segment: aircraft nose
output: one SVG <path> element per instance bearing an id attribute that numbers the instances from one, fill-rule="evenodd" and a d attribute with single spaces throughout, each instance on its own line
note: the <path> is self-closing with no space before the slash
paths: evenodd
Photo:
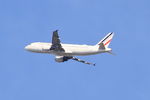
<path id="1" fill-rule="evenodd" d="M 26 45 L 28 46 L 25 46 L 25 50 L 29 50 L 30 49 L 30 45 Z"/>

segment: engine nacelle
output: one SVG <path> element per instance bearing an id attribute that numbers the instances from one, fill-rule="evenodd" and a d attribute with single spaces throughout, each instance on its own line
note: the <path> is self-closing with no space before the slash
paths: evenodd
<path id="1" fill-rule="evenodd" d="M 73 57 L 60 56 L 56 56 L 55 59 L 56 62 L 63 62 L 67 61 Z"/>

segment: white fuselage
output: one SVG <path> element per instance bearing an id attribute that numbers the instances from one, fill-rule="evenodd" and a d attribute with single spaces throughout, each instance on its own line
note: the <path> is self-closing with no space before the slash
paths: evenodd
<path id="1" fill-rule="evenodd" d="M 50 43 L 38 42 L 34 42 L 36 43 L 31 43 L 31 44 L 26 46 L 25 49 L 32 52 L 41 53 L 46 53 L 53 54 L 59 56 L 79 56 L 90 55 L 102 53 L 111 51 L 111 49 L 110 48 L 104 49 L 99 49 L 99 46 L 97 45 L 91 46 L 93 45 L 84 45 L 68 44 L 61 44 L 62 46 L 63 49 L 64 47 L 65 52 L 57 52 L 53 50 L 50 50 L 50 48 L 52 44 Z"/>

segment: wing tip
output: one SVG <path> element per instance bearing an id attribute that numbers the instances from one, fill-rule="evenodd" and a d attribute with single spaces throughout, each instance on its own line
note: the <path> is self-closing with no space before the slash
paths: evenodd
<path id="1" fill-rule="evenodd" d="M 54 32 L 58 32 L 58 28 L 57 30 L 53 31 Z"/>

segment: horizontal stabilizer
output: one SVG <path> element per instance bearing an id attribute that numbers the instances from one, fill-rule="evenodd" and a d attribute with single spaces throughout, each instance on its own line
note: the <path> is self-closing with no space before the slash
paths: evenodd
<path id="1" fill-rule="evenodd" d="M 101 42 L 99 45 L 99 49 L 105 49 L 105 47 L 103 43 Z"/>

